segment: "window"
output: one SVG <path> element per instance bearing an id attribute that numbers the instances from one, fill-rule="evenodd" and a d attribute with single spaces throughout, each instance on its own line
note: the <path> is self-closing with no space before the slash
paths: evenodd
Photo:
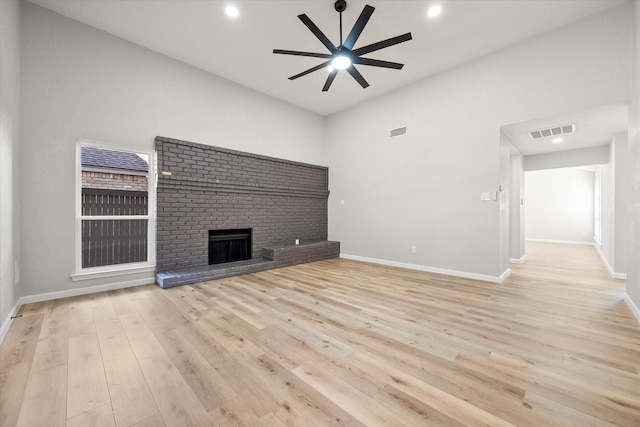
<path id="1" fill-rule="evenodd" d="M 153 153 L 135 152 L 102 147 L 87 143 L 79 143 L 77 156 L 78 160 L 77 230 L 77 271 L 114 271 L 152 265 L 154 256 L 154 243 L 153 188 L 150 178 L 154 178 L 153 169 Z"/>

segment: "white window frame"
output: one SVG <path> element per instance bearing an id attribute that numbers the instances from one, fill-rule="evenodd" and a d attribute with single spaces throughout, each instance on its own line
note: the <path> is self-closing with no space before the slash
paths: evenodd
<path id="1" fill-rule="evenodd" d="M 76 163 L 75 184 L 76 204 L 75 208 L 76 232 L 76 265 L 75 272 L 71 274 L 72 281 L 86 280 L 140 273 L 154 272 L 155 268 L 156 188 L 157 184 L 155 152 L 150 150 L 127 148 L 85 139 L 76 142 Z M 138 153 L 148 155 L 148 204 L 147 215 L 91 216 L 82 216 L 82 169 L 81 150 L 83 146 L 119 151 Z M 127 219 L 147 219 L 147 261 L 143 262 L 129 263 L 83 268 L 82 263 L 82 220 L 92 220 Z"/>

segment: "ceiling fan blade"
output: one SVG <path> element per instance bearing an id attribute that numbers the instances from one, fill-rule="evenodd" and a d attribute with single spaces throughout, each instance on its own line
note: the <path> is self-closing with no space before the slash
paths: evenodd
<path id="1" fill-rule="evenodd" d="M 327 59 L 332 57 L 332 55 L 330 54 L 318 53 L 309 52 L 295 51 L 278 49 L 274 49 L 273 52 L 275 54 L 279 54 L 290 55 L 310 57 L 323 58 Z"/>
<path id="2" fill-rule="evenodd" d="M 308 74 L 326 67 L 330 65 L 332 61 L 327 61 L 323 63 L 311 68 L 304 71 L 303 72 L 293 76 L 289 77 L 289 80 L 294 80 L 300 77 L 304 76 Z"/>
<path id="3" fill-rule="evenodd" d="M 398 70 L 403 68 L 404 64 L 399 63 L 367 58 L 357 57 L 353 59 L 353 64 L 358 64 L 372 66 L 381 67 L 385 68 L 398 69 Z"/>
<path id="4" fill-rule="evenodd" d="M 394 37 L 375 43 L 353 50 L 352 52 L 355 56 L 359 56 L 388 47 L 404 42 L 408 41 L 412 39 L 411 33 L 407 33 L 402 35 Z"/>
<path id="5" fill-rule="evenodd" d="M 370 85 L 369 84 L 353 65 L 351 65 L 346 69 L 351 75 L 362 87 L 362 88 L 366 88 Z"/>
<path id="6" fill-rule="evenodd" d="M 330 52 L 334 53 L 338 50 L 337 48 L 311 20 L 306 14 L 297 15 L 298 17 L 320 41 Z"/>
<path id="7" fill-rule="evenodd" d="M 334 69 L 328 76 L 324 86 L 322 90 L 324 92 L 328 91 L 336 76 L 337 76 L 338 70 L 336 69 Z"/>
<path id="8" fill-rule="evenodd" d="M 366 5 L 360 15 L 346 39 L 343 46 L 351 50 L 359 37 L 368 21 L 376 8 Z"/>

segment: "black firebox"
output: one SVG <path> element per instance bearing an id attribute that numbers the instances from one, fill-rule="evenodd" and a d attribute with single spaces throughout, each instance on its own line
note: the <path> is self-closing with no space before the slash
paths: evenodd
<path id="1" fill-rule="evenodd" d="M 252 249 L 251 237 L 252 235 L 252 229 L 237 229 L 215 230 L 209 230 L 208 259 L 209 265 L 238 261 L 247 260 L 251 259 Z"/>

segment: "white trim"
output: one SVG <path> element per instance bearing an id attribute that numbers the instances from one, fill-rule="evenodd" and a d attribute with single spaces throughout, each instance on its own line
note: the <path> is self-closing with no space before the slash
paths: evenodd
<path id="1" fill-rule="evenodd" d="M 340 258 L 372 263 L 427 272 L 452 276 L 496 283 L 502 283 L 510 274 L 512 270 L 508 269 L 499 276 L 493 276 L 467 272 L 432 267 L 393 261 L 379 259 L 359 256 L 340 253 Z"/>
<path id="2" fill-rule="evenodd" d="M 1 345 L 13 321 L 13 317 L 17 314 L 21 306 L 18 300 L 12 308 L 0 327 L 0 343 Z"/>
<path id="3" fill-rule="evenodd" d="M 501 284 L 505 279 L 511 275 L 511 269 L 509 268 L 506 270 L 499 276 L 498 281 L 497 283 Z"/>
<path id="4" fill-rule="evenodd" d="M 103 216 L 97 215 L 93 216 L 89 215 L 81 215 L 80 218 L 82 220 L 150 220 L 149 215 L 121 215 Z"/>
<path id="5" fill-rule="evenodd" d="M 147 172 L 137 170 L 127 169 L 110 168 L 98 167 L 90 167 L 86 166 L 81 168 L 81 171 L 86 172 L 112 173 L 114 174 L 136 176 L 147 176 Z M 85 146 L 89 146 L 88 144 L 84 144 Z M 101 146 L 97 148 L 102 148 Z"/>
<path id="6" fill-rule="evenodd" d="M 117 266 L 107 266 L 111 268 L 105 269 L 101 267 L 96 267 L 96 269 L 84 269 L 83 271 L 74 273 L 70 275 L 72 281 L 79 281 L 103 278 L 115 277 L 119 276 L 151 272 L 155 272 L 155 265 L 150 265 L 147 263 L 142 264 L 139 263 L 135 264 L 123 264 L 127 267 L 113 268 Z"/>
<path id="7" fill-rule="evenodd" d="M 603 252 L 599 244 L 594 244 L 595 247 L 598 253 L 609 273 L 612 277 L 614 276 L 615 272 L 609 263 Z"/>
<path id="8" fill-rule="evenodd" d="M 82 145 L 84 145 L 84 141 L 78 140 L 76 144 L 75 181 L 75 239 L 76 244 L 75 247 L 75 270 L 79 272 L 82 268 L 82 235 L 81 226 L 82 222 L 81 218 L 82 206 L 82 199 L 81 195 L 82 191 L 82 162 L 81 157 Z"/>
<path id="9" fill-rule="evenodd" d="M 616 273 L 609 263 L 603 252 L 599 244 L 594 244 L 595 247 L 603 262 L 609 273 L 612 278 L 622 280 L 626 280 L 627 276 L 625 273 Z"/>
<path id="10" fill-rule="evenodd" d="M 595 245 L 595 243 L 593 242 L 579 241 L 567 241 L 561 240 L 543 239 L 527 238 L 526 241 L 545 243 L 556 243 L 563 244 L 584 245 Z"/>
<path id="11" fill-rule="evenodd" d="M 86 287 L 53 292 L 28 296 L 20 297 L 18 301 L 19 305 L 27 304 L 58 299 L 109 291 L 114 290 L 137 286 L 151 284 L 155 283 L 155 277 L 148 277 L 139 279 L 108 284 Z"/>
<path id="12" fill-rule="evenodd" d="M 640 309 L 626 292 L 625 292 L 624 296 L 624 300 L 638 321 L 639 323 L 640 321 Z"/>
<path id="13" fill-rule="evenodd" d="M 76 142 L 76 163 L 75 186 L 76 201 L 75 206 L 75 219 L 76 263 L 75 272 L 70 275 L 73 281 L 94 278 L 116 276 L 121 274 L 114 274 L 108 275 L 100 274 L 96 275 L 97 269 L 82 269 L 82 220 L 92 219 L 97 220 L 115 220 L 134 219 L 147 220 L 147 260 L 144 264 L 150 266 L 155 264 L 155 250 L 156 196 L 156 158 L 154 149 L 133 149 L 129 147 L 122 147 L 97 141 L 80 138 Z M 83 216 L 81 203 L 82 181 L 81 146 L 86 146 L 124 152 L 146 154 L 148 158 L 147 186 L 148 202 L 148 210 L 146 215 L 126 216 Z M 110 265 L 101 271 L 109 271 L 123 270 L 127 268 Z M 85 279 L 81 278 L 86 271 L 88 275 Z M 139 263 L 133 268 L 139 268 Z M 129 274 L 128 270 L 122 274 Z M 90 277 L 91 273 L 95 277 Z"/>
<path id="14" fill-rule="evenodd" d="M 518 264 L 522 264 L 524 263 L 526 258 L 526 254 L 519 258 L 520 259 L 510 258 L 509 261 L 511 263 Z"/>

